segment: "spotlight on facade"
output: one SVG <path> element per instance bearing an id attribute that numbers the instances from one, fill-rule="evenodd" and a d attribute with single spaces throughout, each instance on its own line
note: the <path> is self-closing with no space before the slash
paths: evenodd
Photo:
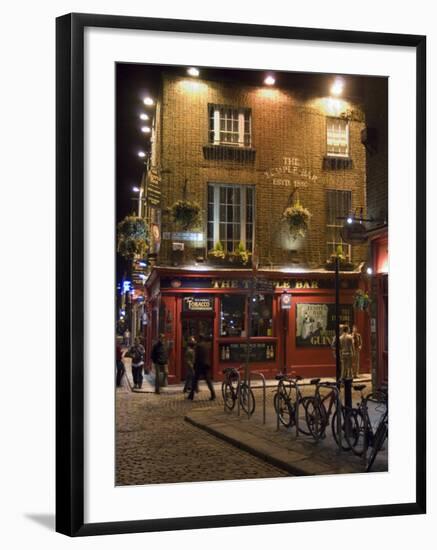
<path id="1" fill-rule="evenodd" d="M 147 106 L 153 106 L 154 104 L 154 102 L 152 98 L 148 96 L 143 99 L 143 103 Z"/>
<path id="2" fill-rule="evenodd" d="M 353 219 L 350 217 L 347 218 L 347 223 L 350 224 L 354 223 L 353 222 Z"/>
<path id="3" fill-rule="evenodd" d="M 373 271 L 374 270 L 370 267 L 367 267 L 366 271 L 368 275 L 372 275 Z"/>
<path id="4" fill-rule="evenodd" d="M 264 84 L 271 86 L 275 84 L 275 79 L 272 75 L 268 75 L 264 80 Z"/>
<path id="5" fill-rule="evenodd" d="M 148 126 L 145 126 L 141 127 L 141 132 L 145 133 L 149 133 L 151 132 L 151 128 Z"/>
<path id="6" fill-rule="evenodd" d="M 145 152 L 141 151 L 140 152 L 139 150 L 138 155 L 140 158 L 144 158 L 146 156 Z"/>
<path id="7" fill-rule="evenodd" d="M 342 79 L 338 78 L 337 77 L 331 87 L 331 94 L 335 96 L 339 96 L 341 95 L 343 91 L 344 83 Z"/>
<path id="8" fill-rule="evenodd" d="M 194 67 L 191 67 L 187 69 L 187 71 L 188 75 L 194 77 L 198 77 L 200 73 L 200 71 L 198 69 Z"/>
<path id="9" fill-rule="evenodd" d="M 149 120 L 149 116 L 145 113 L 141 113 L 139 116 L 140 119 L 144 121 Z"/>

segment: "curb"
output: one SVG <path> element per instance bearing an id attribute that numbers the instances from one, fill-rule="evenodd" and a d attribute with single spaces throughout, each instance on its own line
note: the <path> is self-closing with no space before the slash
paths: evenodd
<path id="1" fill-rule="evenodd" d="M 314 472 L 311 473 L 304 469 L 289 463 L 262 451 L 237 439 L 223 433 L 217 430 L 212 427 L 198 422 L 188 415 L 184 417 L 185 421 L 198 428 L 203 430 L 211 435 L 215 436 L 240 449 L 262 460 L 295 476 L 303 476 L 314 475 Z"/>

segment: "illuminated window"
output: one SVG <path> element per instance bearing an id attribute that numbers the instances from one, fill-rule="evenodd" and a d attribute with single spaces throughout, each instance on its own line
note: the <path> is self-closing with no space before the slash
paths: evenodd
<path id="1" fill-rule="evenodd" d="M 207 232 L 207 240 L 208 250 L 210 250 L 219 242 L 221 243 L 225 252 L 227 253 L 235 251 L 240 243 L 249 251 L 252 252 L 254 239 L 254 207 L 255 191 L 253 186 L 247 185 L 215 184 L 208 184 L 208 209 Z"/>
<path id="2" fill-rule="evenodd" d="M 245 328 L 245 307 L 246 297 L 242 295 L 226 295 L 226 294 L 221 297 L 220 321 L 220 336 L 243 336 Z"/>
<path id="3" fill-rule="evenodd" d="M 216 145 L 229 145 L 238 147 L 251 147 L 251 113 L 250 109 L 242 109 L 216 105 L 209 105 L 209 142 Z"/>
<path id="4" fill-rule="evenodd" d="M 328 117 L 326 122 L 327 132 L 327 155 L 330 156 L 349 157 L 349 128 L 348 121 L 340 118 Z"/>
<path id="5" fill-rule="evenodd" d="M 340 234 L 341 228 L 344 226 L 345 218 L 351 214 L 351 191 L 347 190 L 327 190 L 327 223 L 326 227 L 327 239 L 327 251 L 328 259 L 331 254 L 336 254 L 339 247 L 341 247 L 342 253 L 349 261 L 351 257 L 351 246 L 343 241 Z"/>

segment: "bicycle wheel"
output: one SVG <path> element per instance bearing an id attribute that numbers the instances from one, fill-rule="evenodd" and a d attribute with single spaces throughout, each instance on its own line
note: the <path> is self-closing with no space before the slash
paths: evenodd
<path id="1" fill-rule="evenodd" d="M 388 433 L 388 426 L 386 420 L 382 420 L 378 426 L 375 435 L 372 450 L 368 460 L 366 472 L 370 471 L 373 465 L 375 460 L 378 453 L 382 448 L 387 437 Z"/>
<path id="2" fill-rule="evenodd" d="M 356 411 L 351 409 L 349 410 L 341 410 L 341 448 L 346 451 L 350 450 L 356 444 L 358 437 L 358 430 L 356 418 Z M 338 412 L 336 409 L 332 417 L 331 427 L 333 436 L 337 446 L 340 446 L 338 434 L 337 418 Z"/>
<path id="3" fill-rule="evenodd" d="M 317 402 L 312 396 L 308 401 L 306 411 L 306 419 L 308 428 L 311 434 L 315 440 L 318 440 L 324 436 L 325 431 L 327 423 L 327 414 L 325 406 L 322 402 Z"/>
<path id="4" fill-rule="evenodd" d="M 309 401 L 313 398 L 310 396 L 304 396 L 300 401 L 299 406 L 300 404 L 299 417 L 299 432 L 305 435 L 312 435 L 308 427 L 306 417 L 306 410 L 309 403 Z"/>
<path id="5" fill-rule="evenodd" d="M 253 392 L 251 388 L 247 384 L 243 382 L 240 387 L 240 403 L 242 408 L 247 414 L 252 415 L 255 409 L 255 400 Z"/>
<path id="6" fill-rule="evenodd" d="M 344 434 L 345 438 L 349 445 L 353 453 L 357 456 L 361 457 L 366 453 L 368 446 L 368 442 L 369 438 L 368 429 L 363 414 L 360 410 L 354 410 L 355 424 L 355 430 L 350 432 L 346 431 Z"/>
<path id="7" fill-rule="evenodd" d="M 231 411 L 234 408 L 236 400 L 236 395 L 232 386 L 229 382 L 225 381 L 222 384 L 222 395 L 225 408 Z"/>
<path id="8" fill-rule="evenodd" d="M 288 402 L 284 394 L 277 391 L 274 396 L 274 406 L 276 414 L 277 414 L 282 425 L 287 428 L 291 426 L 292 420 L 292 416 L 290 408 L 288 405 Z"/>

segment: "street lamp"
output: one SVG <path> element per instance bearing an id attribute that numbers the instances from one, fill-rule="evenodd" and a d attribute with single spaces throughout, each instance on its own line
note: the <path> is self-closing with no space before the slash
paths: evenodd
<path id="1" fill-rule="evenodd" d="M 143 189 L 142 185 L 140 188 L 136 186 L 133 186 L 132 189 L 133 192 L 138 193 L 139 193 L 138 202 L 138 217 L 141 217 L 142 213 L 142 203 Z"/>
<path id="2" fill-rule="evenodd" d="M 146 156 L 146 153 L 143 151 L 139 151 L 138 153 L 138 157 L 143 158 L 147 157 Z"/>
<path id="3" fill-rule="evenodd" d="M 139 116 L 140 119 L 144 121 L 150 120 L 149 119 L 149 115 L 148 115 L 145 113 L 141 113 Z"/>
<path id="4" fill-rule="evenodd" d="M 154 102 L 152 98 L 148 96 L 143 99 L 143 101 L 144 105 L 149 106 L 153 106 L 154 104 Z"/>
<path id="5" fill-rule="evenodd" d="M 149 133 L 151 132 L 151 128 L 148 126 L 145 126 L 141 127 L 141 132 L 145 133 Z"/>
<path id="6" fill-rule="evenodd" d="M 335 96 L 339 96 L 341 95 L 343 91 L 344 83 L 342 79 L 338 78 L 337 77 L 331 87 L 331 94 Z"/>
<path id="7" fill-rule="evenodd" d="M 198 69 L 194 67 L 191 67 L 187 69 L 187 71 L 188 75 L 194 77 L 198 77 L 200 73 L 200 71 Z"/>

